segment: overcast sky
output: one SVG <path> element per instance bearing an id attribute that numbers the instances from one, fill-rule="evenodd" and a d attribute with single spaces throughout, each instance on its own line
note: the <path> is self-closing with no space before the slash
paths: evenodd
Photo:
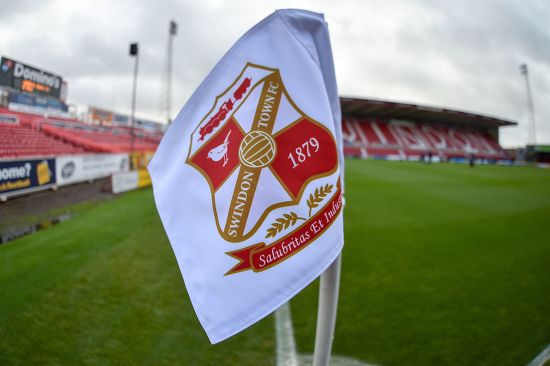
<path id="1" fill-rule="evenodd" d="M 469 111 L 519 122 L 519 127 L 501 128 L 501 143 L 505 146 L 518 146 L 526 143 L 528 118 L 525 83 L 518 70 L 521 63 L 528 63 L 536 114 L 538 143 L 550 143 L 550 0 L 462 1 L 403 0 L 399 1 L 232 1 L 212 0 L 190 1 L 98 0 L 88 1 L 54 0 L 0 0 L 0 54 L 61 75 L 69 84 L 68 102 L 83 106 L 91 105 L 123 112 L 130 111 L 133 61 L 128 55 L 128 44 L 137 40 L 140 44 L 140 65 L 137 110 L 139 116 L 162 120 L 162 79 L 166 56 L 169 20 L 174 19 L 180 27 L 174 42 L 172 105 L 174 115 L 220 58 L 243 33 L 277 8 L 302 8 L 324 13 L 330 30 L 340 95 L 397 101 Z"/>

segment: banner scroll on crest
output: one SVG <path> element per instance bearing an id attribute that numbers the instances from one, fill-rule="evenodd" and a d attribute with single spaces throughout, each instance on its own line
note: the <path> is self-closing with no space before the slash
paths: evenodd
<path id="1" fill-rule="evenodd" d="M 342 168 L 341 117 L 327 26 L 320 14 L 297 10 L 282 10 L 274 13 L 247 32 L 227 53 L 198 88 L 169 128 L 149 166 L 157 208 L 175 254 L 195 311 L 211 342 L 219 342 L 246 328 L 275 310 L 320 275 L 337 257 L 343 246 L 342 194 L 343 188 Z"/>

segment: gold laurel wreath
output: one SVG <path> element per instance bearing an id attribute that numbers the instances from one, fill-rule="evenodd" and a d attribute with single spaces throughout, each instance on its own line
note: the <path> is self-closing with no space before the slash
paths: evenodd
<path id="1" fill-rule="evenodd" d="M 310 195 L 308 200 L 307 201 L 307 206 L 310 208 L 309 213 L 310 218 L 312 209 L 318 207 L 318 206 L 328 194 L 332 192 L 334 185 L 330 184 L 325 184 L 327 185 L 316 188 L 314 192 Z"/>
<path id="2" fill-rule="evenodd" d="M 265 237 L 268 238 L 273 237 L 283 230 L 287 228 L 296 224 L 297 220 L 306 220 L 305 218 L 299 217 L 295 212 L 291 212 L 288 214 L 283 214 L 283 217 L 276 219 L 274 223 L 270 224 L 273 226 L 267 229 L 267 233 Z"/>
<path id="3" fill-rule="evenodd" d="M 295 212 L 291 212 L 287 214 L 283 214 L 283 217 L 275 219 L 275 221 L 267 231 L 266 238 L 270 238 L 275 236 L 282 231 L 296 224 L 297 220 L 301 220 L 305 221 L 306 219 L 298 216 Z M 312 209 L 317 207 L 323 200 L 326 196 L 332 192 L 334 185 L 330 184 L 325 184 L 327 185 L 316 188 L 314 192 L 310 195 L 306 205 L 310 208 L 309 213 L 310 218 Z"/>

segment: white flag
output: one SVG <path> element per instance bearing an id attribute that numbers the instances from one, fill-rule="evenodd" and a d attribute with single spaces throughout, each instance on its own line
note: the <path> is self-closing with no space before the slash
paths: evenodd
<path id="1" fill-rule="evenodd" d="M 280 10 L 269 16 L 246 33 L 226 54 L 202 83 L 181 111 L 165 135 L 149 167 L 157 208 L 174 251 L 195 311 L 211 342 L 217 343 L 252 325 L 281 306 L 321 274 L 336 258 L 343 246 L 341 116 L 327 26 L 320 14 L 297 10 Z"/>

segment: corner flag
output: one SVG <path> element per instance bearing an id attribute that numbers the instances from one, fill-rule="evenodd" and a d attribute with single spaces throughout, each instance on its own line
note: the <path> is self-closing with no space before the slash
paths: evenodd
<path id="1" fill-rule="evenodd" d="M 170 126 L 149 166 L 158 211 L 173 249 L 195 311 L 211 342 L 217 343 L 252 325 L 281 306 L 321 274 L 338 257 L 343 245 L 341 115 L 327 26 L 320 14 L 297 10 L 280 10 L 269 16 L 251 29 L 228 51 L 198 88 Z"/>

